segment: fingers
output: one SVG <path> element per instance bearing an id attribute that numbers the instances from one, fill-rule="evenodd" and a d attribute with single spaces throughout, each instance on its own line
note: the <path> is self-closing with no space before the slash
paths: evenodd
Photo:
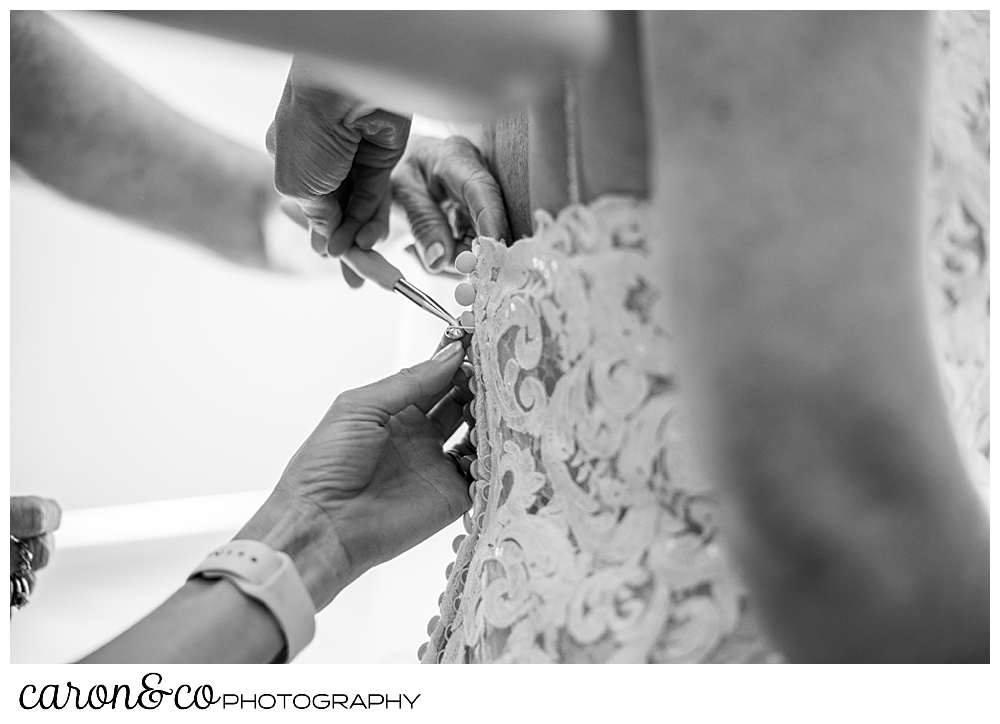
<path id="1" fill-rule="evenodd" d="M 483 166 L 470 174 L 464 181 L 462 188 L 465 202 L 471 216 L 476 222 L 476 230 L 477 234 L 494 238 L 510 240 L 510 233 L 501 191 L 496 181 Z"/>
<path id="2" fill-rule="evenodd" d="M 469 379 L 472 373 L 471 363 L 463 362 L 461 367 L 455 372 L 448 386 L 417 401 L 413 404 L 426 415 L 432 410 L 448 395 L 457 389 L 458 396 L 468 396 L 472 394 L 469 391 Z"/>
<path id="3" fill-rule="evenodd" d="M 336 194 L 331 193 L 326 195 L 310 199 L 301 199 L 297 200 L 308 222 L 308 226 L 314 238 L 319 237 L 323 239 L 325 248 L 333 232 L 343 224 L 343 213 Z"/>
<path id="4" fill-rule="evenodd" d="M 393 178 L 392 197 L 404 210 L 415 238 L 418 258 L 427 271 L 434 272 L 453 258 L 454 244 L 448 220 L 437 201 L 431 196 L 425 178 L 415 163 L 408 162 L 401 166 Z"/>
<path id="5" fill-rule="evenodd" d="M 338 119 L 346 109 L 344 100 L 335 94 L 320 95 L 295 93 L 291 72 L 273 121 L 267 132 L 266 145 L 274 160 L 274 186 L 280 194 L 297 202 L 307 218 L 312 231 L 327 238 L 342 220 L 341 204 L 330 193 L 339 188 L 351 170 L 355 145 L 349 131 L 336 124 L 327 122 L 328 118 Z"/>
<path id="6" fill-rule="evenodd" d="M 472 428 L 468 428 L 462 439 L 450 452 L 453 452 L 459 459 L 477 455 L 477 449 L 471 440 L 471 432 Z"/>
<path id="7" fill-rule="evenodd" d="M 389 220 L 391 209 L 391 194 L 387 193 L 384 197 L 381 204 L 370 221 L 360 228 L 354 242 L 363 249 L 370 249 L 377 243 L 387 238 L 389 231 Z"/>
<path id="8" fill-rule="evenodd" d="M 331 253 L 342 253 L 355 243 L 364 248 L 370 249 L 375 242 L 383 239 L 388 232 L 387 214 L 384 220 L 374 218 L 383 206 L 390 193 L 390 177 L 391 169 L 376 169 L 356 168 L 352 174 L 353 190 L 345 211 L 343 220 L 330 237 L 330 245 Z M 361 229 L 374 220 L 375 226 L 359 242 L 358 235 Z M 375 239 L 375 232 L 386 232 Z"/>
<path id="9" fill-rule="evenodd" d="M 346 407 L 377 415 L 381 424 L 386 424 L 391 416 L 427 397 L 443 391 L 460 365 L 464 355 L 461 343 L 455 342 L 442 349 L 432 358 L 375 383 L 343 393 L 334 404 L 332 410 L 342 410 Z"/>
<path id="10" fill-rule="evenodd" d="M 503 240 L 509 243 L 512 237 L 506 213 L 503 207 L 498 208 L 491 206 L 481 210 L 477 216 L 476 227 L 478 235 L 490 237 L 497 240 Z M 461 251 L 456 249 L 456 256 Z M 471 245 L 465 247 L 471 250 Z"/>
<path id="11" fill-rule="evenodd" d="M 445 347 L 446 347 L 454 341 L 446 335 L 442 335 L 434 351 L 435 354 Z M 467 353 L 472 340 L 472 335 L 467 334 L 458 340 L 462 345 L 464 352 Z"/>
<path id="12" fill-rule="evenodd" d="M 491 174 L 478 149 L 464 137 L 453 136 L 444 142 L 444 150 L 436 165 L 451 197 L 463 202 L 470 218 L 475 220 L 476 233 L 499 239 L 509 239 L 510 235 L 502 193 L 498 183 Z"/>
<path id="13" fill-rule="evenodd" d="M 490 173 L 478 149 L 465 138 L 452 137 L 443 141 L 435 139 L 419 139 L 413 144 L 410 156 L 393 178 L 393 199 L 405 209 L 417 244 L 418 252 L 425 268 L 431 272 L 437 272 L 449 265 L 460 250 L 457 246 L 467 247 L 464 241 L 457 242 L 443 205 L 458 204 L 457 216 L 466 221 L 458 226 L 469 225 L 476 233 L 500 239 L 510 239 L 510 233 L 500 186 Z"/>
<path id="14" fill-rule="evenodd" d="M 354 187 L 345 207 L 343 224 L 331 235 L 331 247 L 346 250 L 351 244 L 356 243 L 363 248 L 369 249 L 388 235 L 388 209 L 386 205 L 391 193 L 391 174 L 404 153 L 409 133 L 410 122 L 407 118 L 376 109 L 351 119 L 349 125 L 361 132 L 361 138 L 357 146 L 350 175 Z M 361 229 L 374 221 L 372 227 L 358 240 L 357 236 Z"/>
<path id="15" fill-rule="evenodd" d="M 280 209 L 286 216 L 303 229 L 309 229 L 309 223 L 307 218 L 298 204 L 288 199 L 282 199 L 279 203 Z"/>
<path id="16" fill-rule="evenodd" d="M 354 289 L 360 288 L 365 282 L 364 278 L 359 275 L 348 265 L 342 261 L 340 263 L 342 274 L 348 286 Z"/>
<path id="17" fill-rule="evenodd" d="M 428 414 L 428 418 L 439 428 L 442 438 L 446 440 L 451 437 L 464 421 L 464 407 L 474 398 L 467 385 L 452 387 Z"/>
<path id="18" fill-rule="evenodd" d="M 53 500 L 36 496 L 11 496 L 10 534 L 22 539 L 39 536 L 58 529 L 61 518 L 61 507 Z"/>

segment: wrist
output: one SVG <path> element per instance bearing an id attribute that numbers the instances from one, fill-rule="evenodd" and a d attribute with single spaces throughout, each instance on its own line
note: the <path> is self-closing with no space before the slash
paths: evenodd
<path id="1" fill-rule="evenodd" d="M 273 614 L 259 601 L 246 595 L 230 581 L 223 578 L 212 579 L 195 577 L 188 579 L 175 595 L 181 605 L 190 610 L 192 617 L 199 615 L 199 611 L 208 610 L 224 612 L 229 625 L 224 628 L 214 619 L 212 633 L 202 632 L 206 640 L 212 636 L 221 636 L 219 645 L 202 657 L 207 662 L 221 662 L 215 651 L 228 652 L 233 662 L 271 662 L 285 646 L 282 630 Z M 176 655 L 176 660 L 181 663 L 190 663 L 187 655 Z"/>
<path id="2" fill-rule="evenodd" d="M 204 153 L 214 150 L 214 164 L 210 165 L 197 157 L 186 163 L 192 168 L 191 199 L 187 206 L 189 212 L 182 222 L 190 227 L 187 235 L 201 245 L 229 261 L 249 268 L 267 269 L 264 223 L 268 210 L 277 204 L 280 198 L 273 188 L 273 175 L 270 160 L 263 154 L 231 142 L 224 144 L 218 144 Z"/>
<path id="3" fill-rule="evenodd" d="M 332 519 L 316 505 L 292 495 L 279 486 L 234 538 L 257 540 L 290 556 L 311 597 L 317 612 L 323 609 L 349 583 L 364 571 L 356 571 L 334 528 Z"/>

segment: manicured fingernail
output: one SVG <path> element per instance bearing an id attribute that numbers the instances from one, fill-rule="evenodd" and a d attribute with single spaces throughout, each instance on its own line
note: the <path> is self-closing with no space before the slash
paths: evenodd
<path id="1" fill-rule="evenodd" d="M 457 341 L 451 343 L 440 350 L 432 357 L 433 360 L 441 362 L 449 361 L 462 353 L 463 349 L 461 342 Z"/>
<path id="2" fill-rule="evenodd" d="M 435 242 L 428 247 L 425 252 L 425 260 L 428 266 L 432 265 L 444 255 L 444 245 L 438 242 Z"/>

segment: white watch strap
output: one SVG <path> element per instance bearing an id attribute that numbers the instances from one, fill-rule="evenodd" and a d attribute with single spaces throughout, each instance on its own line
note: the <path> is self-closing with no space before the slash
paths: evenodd
<path id="1" fill-rule="evenodd" d="M 286 553 L 274 550 L 262 542 L 254 540 L 233 540 L 215 550 L 195 568 L 190 577 L 225 578 L 234 584 L 246 595 L 262 603 L 276 619 L 286 640 L 286 648 L 278 663 L 290 662 L 311 640 L 315 631 L 315 611 L 312 599 L 291 559 Z"/>

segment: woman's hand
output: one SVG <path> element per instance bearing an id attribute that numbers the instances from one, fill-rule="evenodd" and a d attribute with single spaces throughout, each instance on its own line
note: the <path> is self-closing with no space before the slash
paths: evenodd
<path id="1" fill-rule="evenodd" d="M 10 496 L 10 535 L 18 538 L 26 549 L 30 567 L 28 571 L 22 571 L 22 554 L 21 547 L 11 539 L 10 544 L 10 576 L 19 575 L 25 579 L 30 590 L 34 590 L 35 578 L 34 573 L 47 565 L 54 549 L 54 538 L 52 534 L 59 526 L 61 517 L 61 510 L 58 504 L 53 500 L 36 496 Z"/>
<path id="2" fill-rule="evenodd" d="M 440 350 L 435 357 L 375 383 L 342 394 L 289 463 L 274 492 L 237 537 L 258 539 L 292 556 L 318 610 L 326 606 L 341 589 L 372 566 L 392 558 L 434 534 L 469 509 L 468 483 L 441 447 L 462 422 L 462 407 L 470 398 L 465 373 L 459 369 L 464 356 L 462 342 L 455 342 Z"/>
<path id="3" fill-rule="evenodd" d="M 510 233 L 500 186 L 490 173 L 478 149 L 468 140 L 458 135 L 445 139 L 422 137 L 411 137 L 405 158 L 392 176 L 392 199 L 403 207 L 416 240 L 417 256 L 427 271 L 434 273 L 453 269 L 454 258 L 469 247 L 468 239 L 479 234 L 510 241 Z"/>
<path id="4" fill-rule="evenodd" d="M 390 174 L 402 156 L 409 136 L 410 122 L 408 118 L 366 105 L 357 98 L 320 87 L 314 80 L 306 62 L 296 58 L 293 62 L 284 91 L 266 138 L 267 149 L 274 159 L 274 184 L 280 193 L 298 203 L 309 221 L 313 247 L 318 253 L 340 256 L 354 243 L 367 250 L 388 234 L 390 203 Z M 350 286 L 359 286 L 363 281 L 347 267 L 342 268 Z"/>

